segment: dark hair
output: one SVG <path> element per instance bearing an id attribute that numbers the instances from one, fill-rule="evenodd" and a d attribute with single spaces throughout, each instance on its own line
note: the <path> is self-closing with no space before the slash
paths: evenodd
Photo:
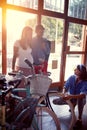
<path id="1" fill-rule="evenodd" d="M 77 65 L 77 69 L 81 72 L 80 78 L 83 80 L 86 80 L 87 78 L 87 73 L 86 68 L 82 63 L 81 65 Z"/>
<path id="2" fill-rule="evenodd" d="M 44 30 L 45 28 L 40 24 L 36 26 L 35 31 L 36 32 L 40 29 Z"/>

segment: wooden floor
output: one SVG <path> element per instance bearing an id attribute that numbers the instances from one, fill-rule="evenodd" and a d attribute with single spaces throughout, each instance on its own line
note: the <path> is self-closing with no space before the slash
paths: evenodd
<path id="1" fill-rule="evenodd" d="M 60 121 L 61 125 L 61 130 L 70 130 L 69 127 L 71 120 L 71 112 L 69 112 L 69 106 L 67 105 L 54 105 L 53 103 L 53 99 L 58 97 L 54 97 L 52 98 L 51 99 L 51 103 L 55 112 L 57 115 Z M 84 108 L 83 115 L 83 123 L 82 128 L 78 129 L 81 130 L 87 130 L 87 102 Z M 75 111 L 76 119 L 78 117 L 78 113 L 77 108 L 76 106 Z M 76 130 L 78 130 L 77 128 Z"/>

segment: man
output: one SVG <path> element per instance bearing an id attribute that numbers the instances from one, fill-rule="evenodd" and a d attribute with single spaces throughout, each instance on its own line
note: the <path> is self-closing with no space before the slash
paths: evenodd
<path id="1" fill-rule="evenodd" d="M 51 46 L 50 48 L 50 41 L 49 41 L 45 38 L 43 38 L 44 30 L 45 30 L 43 26 L 41 25 L 37 25 L 35 30 L 36 34 L 36 35 L 32 40 L 32 44 L 31 45 L 32 49 L 32 53 L 34 61 L 35 72 L 38 73 L 41 71 L 44 73 L 47 73 L 48 60 L 49 58 Z"/>

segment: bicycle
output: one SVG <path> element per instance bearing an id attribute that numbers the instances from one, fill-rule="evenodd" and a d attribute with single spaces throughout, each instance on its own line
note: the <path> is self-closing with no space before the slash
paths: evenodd
<path id="1" fill-rule="evenodd" d="M 34 98 L 32 98 L 30 97 L 22 100 L 21 98 L 16 96 L 15 99 L 19 100 L 20 101 L 14 109 L 14 107 L 15 103 L 11 104 L 11 105 L 8 103 L 13 103 L 8 101 L 10 96 L 11 97 L 12 90 L 16 88 L 17 88 L 17 87 L 20 83 L 21 82 L 21 78 L 19 78 L 15 76 L 13 79 L 11 76 L 9 81 L 6 77 L 6 75 L 0 75 L 0 130 L 22 130 L 24 128 L 30 127 L 30 125 L 31 125 L 35 110 L 38 100 Z M 26 118 L 27 120 L 28 118 L 28 123 L 25 122 L 27 122 Z M 13 105 L 14 106 L 10 106 L 12 105 Z M 11 98 L 10 100 L 11 101 Z"/>
<path id="2" fill-rule="evenodd" d="M 0 130 L 6 130 L 6 98 L 8 97 L 6 97 L 12 90 L 13 89 L 17 87 L 20 83 L 21 79 L 18 78 L 18 79 L 13 78 L 15 79 L 12 78 L 11 80 L 7 81 L 5 75 L 1 74 L 0 75 Z"/>
<path id="3" fill-rule="evenodd" d="M 47 75 L 39 74 L 35 74 L 34 67 L 26 58 L 25 61 L 29 66 L 30 67 L 31 67 L 33 74 L 28 76 L 24 76 L 23 73 L 19 72 L 20 73 L 16 73 L 16 76 L 20 77 L 22 76 L 25 80 L 25 89 L 22 89 L 23 92 L 24 90 L 27 94 L 26 98 L 29 97 L 33 97 L 39 100 L 38 101 L 38 102 L 34 116 L 31 127 L 29 127 L 33 130 L 33 129 L 36 130 L 61 130 L 60 123 L 58 118 L 56 114 L 50 109 L 49 108 L 47 105 L 48 104 L 41 104 L 41 103 L 44 99 L 46 102 L 46 93 L 48 90 L 49 86 L 51 82 L 51 79 L 47 77 L 49 76 Z M 48 85 L 45 90 L 44 92 L 41 88 L 41 84 L 37 85 L 40 87 L 36 88 L 35 85 L 36 87 L 36 83 L 40 83 L 36 81 L 39 80 L 37 81 L 41 81 L 42 78 L 42 80 L 44 79 L 47 83 L 47 79 L 49 81 Z M 20 89 L 13 89 L 16 91 L 20 91 Z M 11 74 L 15 75 L 15 73 L 8 73 Z M 39 89 L 39 94 L 38 92 Z"/>

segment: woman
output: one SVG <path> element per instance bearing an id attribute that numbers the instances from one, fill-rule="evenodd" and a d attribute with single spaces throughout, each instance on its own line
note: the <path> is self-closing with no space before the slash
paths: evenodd
<path id="1" fill-rule="evenodd" d="M 29 26 L 25 26 L 27 27 L 24 27 L 22 32 L 21 39 L 17 40 L 14 44 L 13 53 L 12 68 L 13 71 L 18 71 L 19 70 L 24 71 L 22 72 L 26 75 L 31 74 L 31 69 L 29 69 L 29 67 L 24 61 L 25 57 L 26 58 L 32 63 L 33 63 L 33 58 L 31 53 L 32 51 L 30 44 L 31 44 L 32 36 L 32 30 Z"/>
<path id="2" fill-rule="evenodd" d="M 17 40 L 14 44 L 13 51 L 13 56 L 12 65 L 12 69 L 13 73 L 15 71 L 20 71 L 18 70 L 22 71 L 25 76 L 29 76 L 27 75 L 32 74 L 32 71 L 30 67 L 29 69 L 29 67 L 24 61 L 25 57 L 26 58 L 33 64 L 33 58 L 31 52 L 32 54 L 32 50 L 30 44 L 31 44 L 32 36 L 32 30 L 29 26 L 25 26 L 27 27 L 24 27 L 22 32 L 21 39 Z M 24 86 L 24 80 L 22 80 L 21 84 L 17 87 L 19 87 L 23 88 Z M 23 95 L 19 95 L 21 96 L 25 96 L 25 94 L 21 94 Z"/>
<path id="3" fill-rule="evenodd" d="M 78 119 L 75 125 L 76 129 L 77 127 L 81 127 L 82 123 L 82 115 L 84 106 L 86 102 L 87 87 L 87 75 L 86 68 L 85 66 L 81 64 L 82 65 L 77 65 L 77 66 L 74 71 L 74 75 L 70 76 L 66 82 L 64 86 L 64 90 L 63 91 L 64 93 L 67 92 L 69 93 L 63 98 L 66 99 L 70 99 L 74 107 L 74 109 L 77 104 L 78 106 Z"/>
<path id="4" fill-rule="evenodd" d="M 63 104 L 66 104 L 66 102 L 64 102 L 65 99 L 66 100 L 70 99 L 71 103 L 72 102 L 74 109 L 77 104 L 78 106 L 78 118 L 74 127 L 77 129 L 77 128 L 82 126 L 82 115 L 84 106 L 86 102 L 87 86 L 87 73 L 86 68 L 82 63 L 81 65 L 77 65 L 75 69 L 74 70 L 74 75 L 71 75 L 67 80 L 64 85 L 63 92 L 64 93 L 65 93 L 63 98 L 64 100 L 63 99 L 62 101 L 60 97 L 60 102 L 61 100 L 62 102 L 63 100 Z M 59 99 L 54 99 L 53 102 L 56 106 L 57 105 L 60 103 L 59 100 Z M 70 109 L 69 111 L 71 111 Z"/>

